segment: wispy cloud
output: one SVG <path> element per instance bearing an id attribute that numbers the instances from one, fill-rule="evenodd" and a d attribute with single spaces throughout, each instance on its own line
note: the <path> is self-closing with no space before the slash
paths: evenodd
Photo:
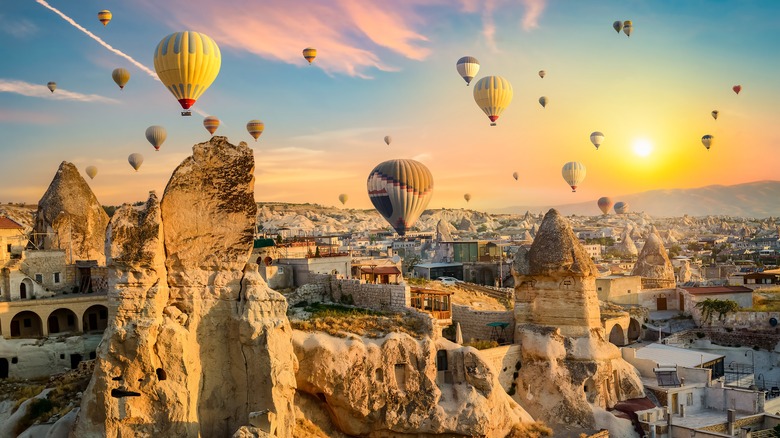
<path id="1" fill-rule="evenodd" d="M 485 4 L 482 13 L 483 35 L 488 46 L 492 51 L 497 52 L 498 48 L 495 41 L 495 36 L 496 28 L 493 16 L 496 4 L 496 0 L 485 0 Z"/>
<path id="2" fill-rule="evenodd" d="M 0 29 L 7 34 L 20 39 L 31 36 L 37 33 L 39 29 L 34 23 L 26 19 L 10 19 L 4 15 L 0 14 Z"/>
<path id="3" fill-rule="evenodd" d="M 522 25 L 525 31 L 529 31 L 538 27 L 538 20 L 545 8 L 547 0 L 522 0 L 526 8 L 525 14 L 522 20 Z"/>
<path id="4" fill-rule="evenodd" d="M 110 51 L 126 59 L 132 64 L 155 79 L 159 80 L 156 73 L 130 56 L 112 46 L 79 24 L 59 10 L 53 7 L 43 0 L 37 0 L 35 1 L 58 15 L 66 21 Z"/>
<path id="5" fill-rule="evenodd" d="M 84 94 L 70 91 L 58 88 L 55 93 L 51 93 L 45 84 L 34 84 L 19 80 L 14 80 L 0 79 L 0 92 L 14 93 L 26 96 L 43 98 L 57 100 L 68 100 L 86 102 L 119 103 L 117 100 L 94 94 Z"/>

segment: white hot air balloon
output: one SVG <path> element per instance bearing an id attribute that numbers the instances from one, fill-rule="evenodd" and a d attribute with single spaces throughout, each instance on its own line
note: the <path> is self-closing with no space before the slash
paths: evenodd
<path id="1" fill-rule="evenodd" d="M 144 158 L 142 154 L 138 153 L 133 153 L 128 156 L 128 161 L 129 163 L 135 170 L 137 172 L 141 166 L 144 160 Z"/>
<path id="2" fill-rule="evenodd" d="M 85 173 L 91 178 L 89 179 L 94 179 L 98 172 L 98 170 L 96 166 L 87 166 L 85 169 Z"/>
<path id="3" fill-rule="evenodd" d="M 384 138 L 385 143 L 388 145 L 390 145 L 392 141 L 392 137 L 388 135 L 387 134 Z"/>
<path id="4" fill-rule="evenodd" d="M 599 147 L 603 141 L 605 137 L 604 134 L 598 131 L 594 131 L 596 132 L 591 133 L 590 138 L 591 141 L 598 151 Z"/>
<path id="5" fill-rule="evenodd" d="M 477 75 L 480 65 L 477 59 L 470 56 L 466 56 L 461 58 L 457 61 L 456 66 L 457 71 L 462 77 L 466 82 L 468 86 L 473 78 Z"/>
<path id="6" fill-rule="evenodd" d="M 562 175 L 567 184 L 572 188 L 572 192 L 576 192 L 577 186 L 584 180 L 586 173 L 586 168 L 582 163 L 578 162 L 568 162 L 563 166 L 562 171 Z"/>

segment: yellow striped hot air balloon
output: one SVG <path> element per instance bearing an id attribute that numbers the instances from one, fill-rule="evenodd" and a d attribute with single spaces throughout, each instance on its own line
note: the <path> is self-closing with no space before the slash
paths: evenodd
<path id="1" fill-rule="evenodd" d="M 51 81 L 47 83 L 47 87 L 52 93 L 56 90 L 57 86 L 56 82 Z"/>
<path id="2" fill-rule="evenodd" d="M 171 34 L 162 39 L 155 49 L 154 56 L 154 63 L 155 69 L 161 81 L 176 98 L 184 110 L 181 115 L 191 115 L 189 109 L 209 86 L 213 83 L 220 70 L 221 64 L 221 54 L 218 46 L 211 38 L 201 33 L 190 31 L 184 31 Z"/>
<path id="3" fill-rule="evenodd" d="M 499 76 L 488 76 L 479 80 L 474 87 L 473 95 L 476 103 L 485 113 L 491 121 L 491 126 L 495 126 L 497 120 L 501 114 L 512 101 L 513 93 L 512 86 L 509 81 Z"/>
<path id="4" fill-rule="evenodd" d="M 205 118 L 204 117 L 203 124 L 205 128 L 209 133 L 213 135 L 220 125 L 220 120 L 215 116 L 209 116 Z"/>
<path id="5" fill-rule="evenodd" d="M 307 48 L 303 49 L 302 53 L 304 58 L 308 61 L 309 64 L 312 64 L 317 55 L 317 49 L 309 47 L 310 48 Z"/>
<path id="6" fill-rule="evenodd" d="M 112 17 L 112 13 L 108 10 L 102 10 L 98 12 L 98 18 L 101 23 L 105 26 L 111 21 Z"/>
<path id="7" fill-rule="evenodd" d="M 586 173 L 586 168 L 582 163 L 578 162 L 568 162 L 563 166 L 562 171 L 562 175 L 567 184 L 572 188 L 572 192 L 576 192 L 577 186 L 584 180 Z"/>
<path id="8" fill-rule="evenodd" d="M 115 83 L 122 89 L 126 85 L 130 78 L 130 74 L 128 70 L 124 68 L 115 68 L 112 73 L 112 77 Z"/>
<path id="9" fill-rule="evenodd" d="M 258 137 L 263 133 L 264 129 L 264 123 L 259 120 L 251 120 L 247 123 L 246 128 L 247 130 L 253 138 L 257 141 Z"/>
<path id="10" fill-rule="evenodd" d="M 407 159 L 395 159 L 378 164 L 371 172 L 367 181 L 367 187 L 370 199 L 375 208 L 396 231 L 402 237 L 415 223 L 425 209 L 431 198 L 433 189 L 433 180 L 431 172 L 426 166 L 419 162 Z"/>

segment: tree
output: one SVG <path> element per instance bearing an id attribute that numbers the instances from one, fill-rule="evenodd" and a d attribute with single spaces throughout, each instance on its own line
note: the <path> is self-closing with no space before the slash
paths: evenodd
<path id="1" fill-rule="evenodd" d="M 740 308 L 739 304 L 735 301 L 731 300 L 723 300 L 707 298 L 703 301 L 697 303 L 695 307 L 701 310 L 704 322 L 708 322 L 711 320 L 714 313 L 718 313 L 718 320 L 723 320 L 728 313 L 735 312 Z"/>

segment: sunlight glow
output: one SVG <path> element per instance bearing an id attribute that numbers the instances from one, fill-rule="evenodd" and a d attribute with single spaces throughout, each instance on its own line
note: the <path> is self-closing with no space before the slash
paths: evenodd
<path id="1" fill-rule="evenodd" d="M 633 146 L 633 150 L 636 155 L 642 157 L 646 157 L 650 155 L 653 150 L 653 146 L 649 140 L 645 139 L 639 139 L 634 141 Z"/>

